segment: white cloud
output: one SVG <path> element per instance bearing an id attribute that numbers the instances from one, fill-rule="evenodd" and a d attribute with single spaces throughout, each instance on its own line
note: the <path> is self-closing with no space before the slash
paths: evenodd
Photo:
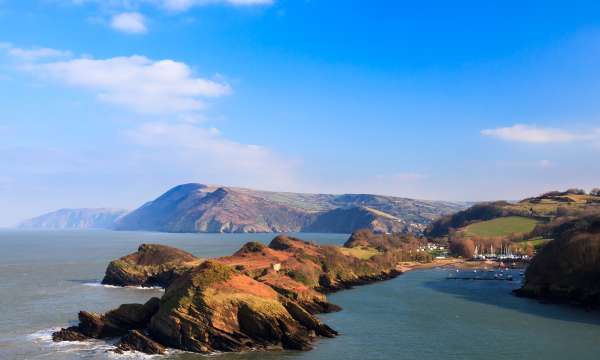
<path id="1" fill-rule="evenodd" d="M 270 5 L 274 3 L 274 0 L 70 0 L 70 3 L 77 5 L 81 5 L 95 3 L 105 8 L 120 9 L 138 9 L 144 5 L 152 5 L 172 11 L 186 11 L 193 7 L 197 6 L 216 5 L 220 4 L 236 6 L 253 6 Z"/>
<path id="2" fill-rule="evenodd" d="M 0 43 L 0 49 L 4 49 L 8 55 L 27 61 L 35 61 L 40 59 L 49 58 L 53 58 L 70 57 L 71 53 L 67 51 L 63 51 L 50 48 L 42 47 L 35 47 L 30 49 L 26 49 L 20 48 L 14 46 L 10 43 Z"/>
<path id="3" fill-rule="evenodd" d="M 545 159 L 539 161 L 539 166 L 543 168 L 549 168 L 553 166 L 554 165 L 552 161 Z"/>
<path id="4" fill-rule="evenodd" d="M 142 157 L 149 157 L 148 162 L 161 163 L 160 169 L 179 171 L 183 168 L 187 176 L 195 178 L 230 184 L 234 183 L 268 189 L 291 189 L 296 182 L 295 175 L 295 161 L 278 156 L 269 149 L 262 146 L 241 143 L 230 140 L 222 136 L 218 129 L 195 126 L 188 124 L 147 123 L 126 133 L 127 138 L 135 144 L 144 148 Z"/>
<path id="5" fill-rule="evenodd" d="M 189 10 L 188 9 L 194 6 L 199 6 L 211 4 L 218 4 L 220 3 L 238 6 L 266 5 L 273 4 L 273 0 L 161 0 L 160 2 L 162 6 L 170 10 L 179 11 Z"/>
<path id="6" fill-rule="evenodd" d="M 143 15 L 139 13 L 135 12 L 124 12 L 113 16 L 110 24 L 113 29 L 123 32 L 133 34 L 142 34 L 147 32 L 147 28 L 145 23 L 145 19 Z"/>
<path id="7" fill-rule="evenodd" d="M 481 135 L 494 137 L 505 141 L 531 143 L 536 144 L 559 143 L 567 143 L 577 141 L 591 141 L 600 139 L 600 131 L 597 129 L 587 134 L 578 133 L 562 129 L 538 127 L 534 125 L 517 124 L 509 127 L 482 130 Z"/>
<path id="8" fill-rule="evenodd" d="M 155 61 L 143 56 L 130 56 L 105 59 L 79 58 L 70 60 L 32 64 L 27 67 L 30 71 L 43 77 L 55 80 L 70 86 L 87 89 L 95 93 L 98 100 L 104 102 L 118 105 L 139 113 L 154 114 L 180 114 L 194 112 L 202 109 L 204 105 L 202 98 L 223 96 L 230 93 L 231 89 L 227 84 L 194 76 L 189 66 L 184 63 L 171 60 L 165 60 Z"/>

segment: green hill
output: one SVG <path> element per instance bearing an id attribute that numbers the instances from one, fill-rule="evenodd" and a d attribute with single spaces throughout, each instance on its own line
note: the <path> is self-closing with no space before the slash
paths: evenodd
<path id="1" fill-rule="evenodd" d="M 491 237 L 504 236 L 508 236 L 512 234 L 523 234 L 531 232 L 539 222 L 538 220 L 530 218 L 517 216 L 510 216 L 508 217 L 502 217 L 490 220 L 475 223 L 467 226 L 462 229 L 466 236 Z"/>
<path id="2" fill-rule="evenodd" d="M 570 216 L 577 216 L 600 208 L 600 195 L 596 192 L 587 195 L 583 190 L 571 189 L 563 192 L 555 191 L 546 193 L 539 196 L 525 199 L 518 202 L 497 201 L 477 204 L 465 210 L 450 215 L 444 216 L 433 222 L 426 231 L 426 235 L 433 238 L 446 236 L 453 230 L 466 229 L 466 234 L 471 233 L 480 236 L 505 236 L 514 233 L 526 233 L 532 230 L 539 223 L 551 221 L 559 217 Z"/>

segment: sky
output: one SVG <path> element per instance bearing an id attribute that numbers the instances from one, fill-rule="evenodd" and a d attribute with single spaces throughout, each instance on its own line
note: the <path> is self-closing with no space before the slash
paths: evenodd
<path id="1" fill-rule="evenodd" d="M 12 226 L 24 219 L 64 207 L 108 207 L 133 209 L 180 183 L 195 182 L 281 191 L 332 193 L 372 193 L 424 199 L 470 201 L 517 199 L 555 189 L 599 187 L 600 179 L 600 4 L 596 1 L 458 1 L 193 0 L 0 0 L 0 226 Z"/>

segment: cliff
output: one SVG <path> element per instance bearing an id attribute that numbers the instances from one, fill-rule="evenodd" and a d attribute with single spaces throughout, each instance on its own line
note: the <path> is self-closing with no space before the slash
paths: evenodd
<path id="1" fill-rule="evenodd" d="M 25 221 L 20 224 L 18 228 L 25 229 L 111 229 L 115 226 L 115 221 L 128 212 L 122 209 L 107 209 L 103 208 L 93 209 L 83 208 L 81 209 L 62 209 L 39 216 Z"/>

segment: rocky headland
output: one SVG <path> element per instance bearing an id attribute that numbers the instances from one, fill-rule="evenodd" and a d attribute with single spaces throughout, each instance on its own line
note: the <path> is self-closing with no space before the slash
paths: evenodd
<path id="1" fill-rule="evenodd" d="M 153 298 L 145 304 L 125 304 L 104 314 L 99 314 L 83 311 L 79 312 L 79 325 L 54 332 L 54 341 L 78 341 L 90 338 L 120 338 L 114 351 L 120 352 L 133 350 L 153 354 L 162 354 L 167 347 L 201 353 L 224 351 L 268 350 L 277 349 L 308 350 L 317 337 L 334 337 L 338 333 L 319 320 L 314 314 L 341 310 L 327 301 L 325 293 L 398 276 L 397 264 L 403 261 L 415 261 L 416 248 L 423 240 L 403 235 L 376 235 L 368 230 L 353 235 L 343 247 L 319 245 L 283 235 L 275 237 L 268 246 L 257 242 L 249 242 L 232 255 L 215 259 L 201 260 L 181 250 L 162 245 L 141 245 L 138 251 L 110 263 L 103 282 L 118 285 L 159 285 L 167 288 L 161 299 Z"/>
<path id="2" fill-rule="evenodd" d="M 546 302 L 570 303 L 590 309 L 600 307 L 600 213 L 594 212 L 587 214 L 562 217 L 555 220 L 542 228 L 543 232 L 539 235 L 554 239 L 541 249 L 533 259 L 526 272 L 523 286 L 515 291 L 516 295 L 525 297 L 536 298 Z"/>
<path id="3" fill-rule="evenodd" d="M 166 287 L 176 278 L 186 271 L 200 264 L 202 260 L 197 258 L 191 254 L 179 249 L 167 246 L 155 244 L 142 244 L 136 252 L 112 261 L 108 265 L 102 284 L 120 286 Z"/>
<path id="4" fill-rule="evenodd" d="M 127 213 L 127 210 L 121 209 L 99 208 L 76 208 L 74 209 L 62 209 L 48 213 L 26 220 L 19 224 L 19 229 L 40 229 L 49 230 L 84 229 L 113 229 L 118 219 Z"/>

